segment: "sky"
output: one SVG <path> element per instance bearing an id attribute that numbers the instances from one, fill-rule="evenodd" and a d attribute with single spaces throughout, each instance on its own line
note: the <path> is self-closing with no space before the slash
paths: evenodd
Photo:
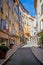
<path id="1" fill-rule="evenodd" d="M 34 0 L 20 0 L 23 5 L 27 11 L 28 11 L 30 15 L 35 16 L 36 16 L 36 14 L 34 6 Z"/>

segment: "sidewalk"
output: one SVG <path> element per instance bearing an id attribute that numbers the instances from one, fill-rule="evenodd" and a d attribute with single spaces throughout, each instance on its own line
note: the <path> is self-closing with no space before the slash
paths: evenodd
<path id="1" fill-rule="evenodd" d="M 31 47 L 31 49 L 33 53 L 39 61 L 43 64 L 43 49 L 41 48 L 35 47 Z"/>
<path id="2" fill-rule="evenodd" d="M 8 51 L 5 59 L 0 59 L 0 65 L 2 65 L 14 54 L 16 50 L 22 46 L 24 45 L 22 44 L 18 46 L 15 45 L 12 49 L 11 49 Z"/>

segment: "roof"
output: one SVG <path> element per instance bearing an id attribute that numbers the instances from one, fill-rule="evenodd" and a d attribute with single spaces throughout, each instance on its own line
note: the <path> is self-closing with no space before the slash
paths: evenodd
<path id="1" fill-rule="evenodd" d="M 22 10 L 28 14 L 29 13 L 25 8 L 21 2 L 20 0 L 19 0 L 19 4 L 22 8 Z"/>

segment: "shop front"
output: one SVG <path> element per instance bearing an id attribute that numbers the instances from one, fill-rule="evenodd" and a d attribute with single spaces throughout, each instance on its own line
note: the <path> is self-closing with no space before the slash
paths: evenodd
<path id="1" fill-rule="evenodd" d="M 8 34 L 2 31 L 0 31 L 0 44 L 2 44 L 9 45 L 9 41 Z"/>
<path id="2" fill-rule="evenodd" d="M 14 46 L 15 44 L 15 37 L 13 35 L 9 35 L 9 45 L 11 42 Z"/>
<path id="3" fill-rule="evenodd" d="M 20 44 L 20 37 L 17 33 L 15 36 L 15 42 L 17 46 Z"/>

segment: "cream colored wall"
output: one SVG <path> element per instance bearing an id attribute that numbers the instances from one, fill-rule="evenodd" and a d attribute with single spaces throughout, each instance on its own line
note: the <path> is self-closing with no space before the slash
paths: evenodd
<path id="1" fill-rule="evenodd" d="M 21 19 L 23 19 L 23 23 L 25 23 L 27 24 L 24 24 L 23 29 L 24 27 L 24 33 L 30 33 L 30 35 L 34 36 L 35 29 L 34 29 L 36 26 L 36 18 L 33 17 L 28 14 L 29 15 L 25 14 L 24 13 L 24 18 Z M 27 25 L 28 22 L 28 27 Z M 27 29 L 28 29 L 28 30 L 27 31 Z"/>
<path id="2" fill-rule="evenodd" d="M 37 17 L 38 27 L 37 26 L 38 30 L 39 33 L 42 28 L 43 27 L 41 23 L 43 22 L 41 21 L 43 18 L 43 14 L 41 14 L 41 5 L 43 4 L 43 0 L 40 2 L 40 0 L 37 0 Z"/>

